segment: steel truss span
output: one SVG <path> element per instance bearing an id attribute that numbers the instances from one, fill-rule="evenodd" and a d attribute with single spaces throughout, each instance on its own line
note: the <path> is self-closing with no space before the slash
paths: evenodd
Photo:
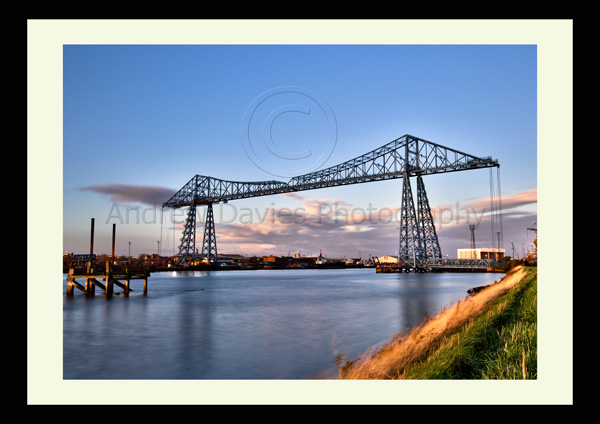
<path id="1" fill-rule="evenodd" d="M 229 181 L 201 175 L 196 175 L 166 202 L 163 207 L 175 208 L 190 207 L 190 211 L 179 249 L 179 257 L 188 261 L 195 258 L 195 223 L 196 213 L 191 211 L 198 205 L 208 205 L 212 211 L 212 204 L 239 199 L 385 180 L 404 178 L 402 198 L 402 220 L 400 232 L 400 255 L 414 266 L 424 262 L 429 257 L 442 257 L 422 179 L 424 175 L 436 174 L 494 167 L 499 167 L 498 161 L 488 157 L 478 157 L 410 135 L 405 135 L 363 155 L 326 169 L 294 177 L 286 182 L 276 180 L 252 182 Z M 214 222 L 211 218 L 207 223 L 201 257 L 216 260 L 217 255 L 214 234 Z M 415 211 L 409 180 L 413 176 L 417 176 L 417 201 L 418 211 Z"/>

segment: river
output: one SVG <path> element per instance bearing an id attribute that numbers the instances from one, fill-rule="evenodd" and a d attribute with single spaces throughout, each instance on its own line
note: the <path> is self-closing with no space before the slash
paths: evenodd
<path id="1" fill-rule="evenodd" d="M 66 296 L 66 274 L 63 283 L 63 379 L 306 379 L 337 378 L 335 361 L 338 355 L 353 360 L 372 347 L 389 341 L 394 334 L 407 330 L 431 315 L 467 296 L 467 289 L 492 283 L 500 277 L 495 273 L 377 273 L 371 268 L 354 269 L 315 269 L 190 272 L 156 272 L 148 280 L 148 293 L 143 295 L 141 280 L 132 280 L 130 296 L 124 296 L 121 289 L 115 286 L 116 295 L 107 299 L 97 287 L 95 296 L 89 298 L 76 289 L 74 295 Z"/>

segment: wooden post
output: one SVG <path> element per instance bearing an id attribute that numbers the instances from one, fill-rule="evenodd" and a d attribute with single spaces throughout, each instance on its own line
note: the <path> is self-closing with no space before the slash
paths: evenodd
<path id="1" fill-rule="evenodd" d="M 94 295 L 95 293 L 95 288 L 94 279 L 89 275 L 94 272 L 93 271 L 92 265 L 91 261 L 87 261 L 87 269 L 86 273 L 87 277 L 85 279 L 85 286 L 86 294 L 90 295 Z"/>
<path id="2" fill-rule="evenodd" d="M 86 278 L 86 282 L 85 287 L 87 294 L 95 295 L 95 286 L 94 279 Z M 94 234 L 95 218 L 91 218 L 91 224 L 90 247 L 90 255 L 92 255 L 94 250 Z M 92 262 L 90 260 L 87 264 L 87 273 L 88 275 L 93 272 L 92 266 Z"/>
<path id="3" fill-rule="evenodd" d="M 143 294 L 147 294 L 147 276 L 144 276 L 143 289 Z"/>
<path id="4" fill-rule="evenodd" d="M 110 297 L 113 295 L 113 281 L 112 277 L 111 266 L 109 261 L 107 261 L 106 264 L 105 288 L 105 296 Z"/>
<path id="5" fill-rule="evenodd" d="M 129 270 L 127 267 L 125 270 L 126 276 L 125 280 L 124 295 L 127 296 L 128 296 L 130 288 Z"/>
<path id="6" fill-rule="evenodd" d="M 70 268 L 68 273 L 67 282 L 67 295 L 73 295 L 74 290 L 73 279 L 72 274 L 73 276 L 74 270 L 73 268 Z"/>
<path id="7" fill-rule="evenodd" d="M 113 223 L 112 240 L 112 257 L 111 259 L 114 263 L 115 257 L 115 245 L 116 227 L 116 223 Z"/>
<path id="8" fill-rule="evenodd" d="M 94 240 L 94 227 L 95 219 L 93 218 L 91 218 L 91 227 L 90 246 L 90 254 L 93 254 Z"/>

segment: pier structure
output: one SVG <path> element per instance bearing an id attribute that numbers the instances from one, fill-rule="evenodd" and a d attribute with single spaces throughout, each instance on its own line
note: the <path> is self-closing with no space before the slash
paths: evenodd
<path id="1" fill-rule="evenodd" d="M 114 293 L 114 287 L 115 285 L 123 289 L 125 296 L 128 296 L 130 291 L 134 291 L 130 287 L 130 281 L 136 279 L 143 279 L 143 294 L 147 294 L 147 285 L 150 272 L 146 270 L 137 270 L 130 266 L 117 266 L 114 264 L 115 250 L 116 224 L 113 224 L 112 241 L 112 255 L 111 260 L 106 261 L 104 265 L 96 263 L 96 255 L 93 253 L 94 249 L 94 227 L 95 219 L 91 217 L 90 253 L 72 256 L 77 261 L 69 265 L 69 269 L 67 277 L 67 295 L 73 295 L 76 287 L 86 295 L 91 296 L 95 295 L 95 288 L 98 287 L 103 291 L 106 297 L 111 297 Z M 85 268 L 78 266 L 81 262 L 85 263 Z M 84 280 L 84 285 L 76 280 Z M 100 280 L 104 280 L 103 284 Z"/>
<path id="2" fill-rule="evenodd" d="M 399 240 L 399 262 L 404 263 L 406 267 L 414 270 L 425 269 L 429 261 L 443 258 L 426 192 L 423 177 L 427 175 L 495 167 L 499 169 L 498 161 L 489 157 L 478 157 L 407 134 L 361 156 L 331 167 L 295 177 L 286 182 L 276 180 L 252 182 L 229 181 L 201 175 L 195 175 L 161 207 L 176 208 L 188 207 L 189 209 L 177 257 L 178 264 L 184 266 L 194 264 L 200 260 L 209 264 L 217 264 L 217 247 L 212 210 L 213 205 L 239 199 L 385 180 L 402 178 L 401 201 L 401 216 Z M 198 252 L 196 248 L 196 206 L 207 206 L 202 250 Z M 414 202 L 410 178 L 416 178 L 417 198 Z"/>
<path id="3" fill-rule="evenodd" d="M 127 267 L 121 270 L 115 269 L 113 265 L 108 260 L 105 264 L 104 269 L 95 269 L 93 263 L 90 261 L 83 272 L 78 271 L 74 268 L 70 268 L 67 278 L 67 295 L 73 295 L 75 287 L 85 294 L 91 296 L 95 294 L 95 288 L 98 287 L 104 292 L 105 296 L 109 297 L 113 295 L 115 285 L 123 289 L 126 296 L 133 290 L 130 287 L 130 281 L 136 279 L 143 279 L 143 293 L 147 294 L 147 282 L 151 272 L 145 271 L 136 271 L 132 270 Z M 84 284 L 79 283 L 76 279 L 85 280 Z M 103 284 L 100 280 L 104 280 Z"/>

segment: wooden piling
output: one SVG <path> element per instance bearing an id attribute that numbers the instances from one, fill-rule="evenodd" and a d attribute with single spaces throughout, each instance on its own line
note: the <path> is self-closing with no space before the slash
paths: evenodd
<path id="1" fill-rule="evenodd" d="M 124 292 L 125 296 L 127 296 L 129 295 L 130 287 L 130 279 L 128 278 L 125 279 Z"/>
<path id="2" fill-rule="evenodd" d="M 110 263 L 108 260 L 106 263 L 105 284 L 105 296 L 109 297 L 113 295 L 113 282 L 111 268 Z"/>
<path id="3" fill-rule="evenodd" d="M 86 294 L 93 295 L 95 294 L 95 289 L 94 278 L 90 277 L 86 277 L 85 280 L 85 284 Z M 88 260 L 86 268 L 87 275 L 90 275 L 94 273 L 92 262 Z"/>
<path id="4" fill-rule="evenodd" d="M 111 259 L 114 263 L 115 257 L 115 246 L 116 228 L 116 223 L 113 223 L 112 240 L 112 255 Z"/>
<path id="5" fill-rule="evenodd" d="M 127 277 L 126 277 L 124 281 L 125 281 L 124 288 L 123 286 L 125 296 L 127 296 L 129 295 L 130 287 L 130 279 Z M 129 274 L 129 268 L 127 268 L 125 270 L 127 276 Z"/>
<path id="6" fill-rule="evenodd" d="M 93 218 L 91 218 L 91 227 L 90 246 L 90 254 L 93 254 L 94 238 L 94 229 L 95 219 Z"/>
<path id="7" fill-rule="evenodd" d="M 67 280 L 67 295 L 73 295 L 74 293 L 74 283 L 73 285 L 74 280 L 73 278 L 74 270 L 75 269 L 71 268 L 68 273 Z"/>

